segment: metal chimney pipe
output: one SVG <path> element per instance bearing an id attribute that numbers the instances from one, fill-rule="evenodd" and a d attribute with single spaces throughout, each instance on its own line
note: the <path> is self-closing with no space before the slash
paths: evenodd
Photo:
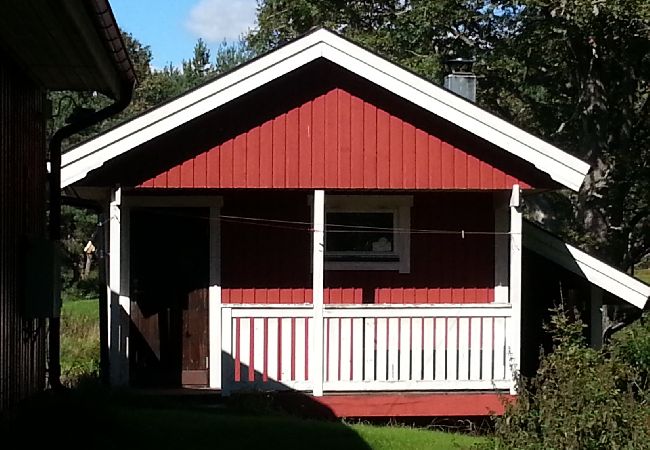
<path id="1" fill-rule="evenodd" d="M 449 90 L 463 97 L 472 102 L 476 102 L 477 78 L 473 71 L 474 59 L 455 58 L 445 61 L 448 73 L 444 79 L 444 87 Z"/>

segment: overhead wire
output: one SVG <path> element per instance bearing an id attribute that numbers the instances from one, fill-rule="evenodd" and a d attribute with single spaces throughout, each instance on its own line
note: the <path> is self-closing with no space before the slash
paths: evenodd
<path id="1" fill-rule="evenodd" d="M 448 235 L 459 235 L 463 238 L 466 236 L 481 236 L 512 235 L 511 231 L 488 231 L 459 229 L 455 230 L 441 229 L 402 228 L 398 227 L 383 227 L 360 225 L 351 225 L 331 223 L 326 223 L 325 228 L 328 233 L 347 233 L 351 232 L 364 233 L 390 232 L 398 234 L 425 234 Z M 209 221 L 218 220 L 225 222 L 257 226 L 269 228 L 311 232 L 314 231 L 312 222 L 294 220 L 253 217 L 230 215 L 220 215 L 217 217 L 212 217 L 183 214 L 162 209 L 156 209 L 153 213 L 178 217 L 190 217 Z"/>

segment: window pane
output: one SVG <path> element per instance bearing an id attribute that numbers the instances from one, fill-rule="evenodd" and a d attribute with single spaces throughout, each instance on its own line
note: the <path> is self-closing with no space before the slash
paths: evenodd
<path id="1" fill-rule="evenodd" d="M 393 212 L 361 212 L 357 213 L 337 212 L 326 213 L 327 232 L 326 241 L 326 252 L 351 252 L 362 253 L 366 252 L 379 254 L 388 252 L 392 253 L 394 249 Z"/>

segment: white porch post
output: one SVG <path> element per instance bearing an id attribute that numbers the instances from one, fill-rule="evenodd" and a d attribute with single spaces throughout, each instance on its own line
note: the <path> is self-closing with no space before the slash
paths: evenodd
<path id="1" fill-rule="evenodd" d="M 210 208 L 210 219 L 209 240 L 210 244 L 209 257 L 209 273 L 210 283 L 208 297 L 209 323 L 209 387 L 215 389 L 222 389 L 222 356 L 221 329 L 222 319 L 221 296 L 221 238 L 220 207 L 216 206 Z"/>
<path id="2" fill-rule="evenodd" d="M 314 190 L 313 213 L 313 260 L 312 264 L 313 308 L 313 333 L 312 348 L 310 360 L 310 376 L 312 379 L 314 396 L 323 396 L 323 390 L 324 329 L 323 306 L 323 297 L 324 247 L 325 211 L 325 195 L 324 190 Z"/>
<path id="3" fill-rule="evenodd" d="M 519 370 L 520 360 L 521 320 L 521 294 L 522 272 L 522 214 L 520 210 L 521 202 L 521 195 L 520 186 L 516 184 L 512 188 L 510 203 L 510 265 L 509 288 L 509 299 L 512 310 L 509 340 L 509 365 L 513 375 Z M 511 389 L 511 394 L 516 394 L 514 382 Z"/>
<path id="4" fill-rule="evenodd" d="M 221 392 L 223 396 L 230 396 L 232 387 L 234 367 L 234 357 L 232 354 L 233 341 L 232 326 L 232 308 L 227 307 L 225 308 L 221 308 L 222 323 L 221 328 L 222 337 L 221 342 L 221 368 L 222 370 L 220 378 L 221 382 Z"/>
<path id="5" fill-rule="evenodd" d="M 591 285 L 590 300 L 590 341 L 592 347 L 598 349 L 602 348 L 603 340 L 603 290 L 599 287 L 593 284 Z"/>
<path id="6" fill-rule="evenodd" d="M 109 378 L 112 386 L 123 386 L 129 384 L 129 333 L 130 323 L 129 270 L 129 210 L 122 205 L 122 190 L 118 187 L 112 191 L 109 209 L 109 246 L 108 250 L 109 268 L 108 302 L 109 306 L 108 322 L 109 336 L 108 342 L 109 352 Z"/>

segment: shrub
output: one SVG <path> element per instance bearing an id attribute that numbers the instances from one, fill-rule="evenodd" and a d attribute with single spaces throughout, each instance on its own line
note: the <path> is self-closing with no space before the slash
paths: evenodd
<path id="1" fill-rule="evenodd" d="M 645 314 L 643 317 L 614 335 L 612 339 L 611 352 L 613 358 L 623 361 L 633 367 L 639 372 L 643 386 L 650 389 L 649 379 L 650 375 L 650 314 Z"/>
<path id="2" fill-rule="evenodd" d="M 582 333 L 584 326 L 580 321 L 574 321 L 564 311 L 556 310 L 548 328 L 554 339 L 554 351 L 541 357 L 539 371 L 531 380 L 519 380 L 518 400 L 514 404 L 507 406 L 505 414 L 496 420 L 495 439 L 490 448 L 507 449 L 638 449 L 650 448 L 650 415 L 647 404 L 647 394 L 639 385 L 639 374 L 635 367 L 620 359 L 615 351 L 609 358 L 605 352 L 592 349 L 587 346 Z"/>

